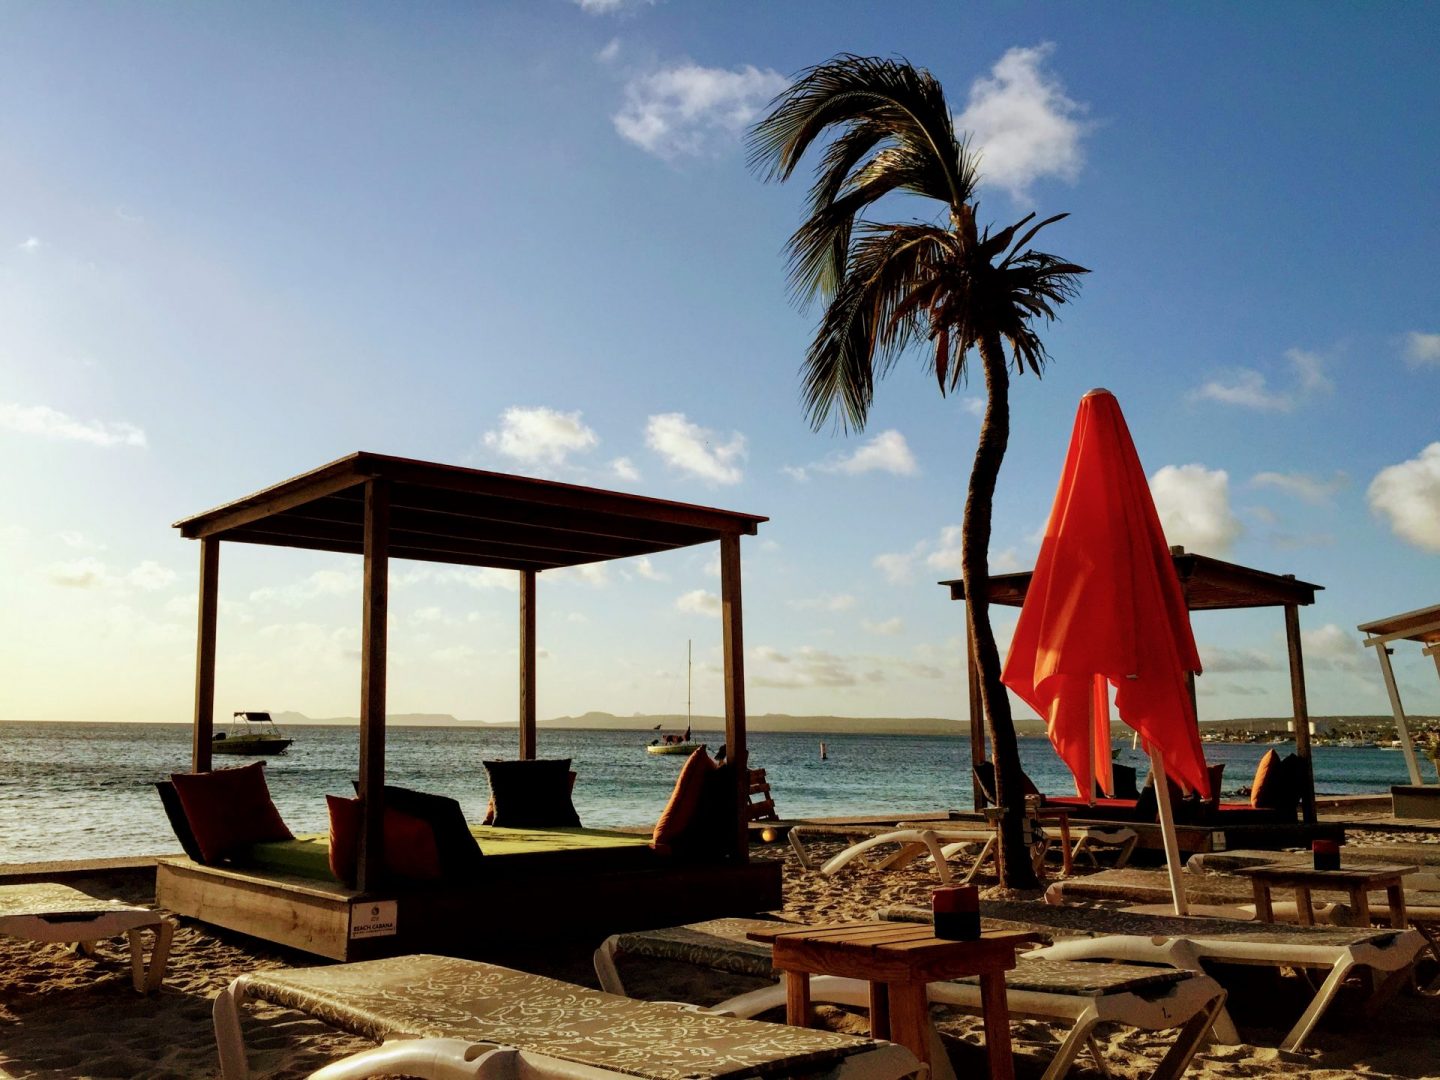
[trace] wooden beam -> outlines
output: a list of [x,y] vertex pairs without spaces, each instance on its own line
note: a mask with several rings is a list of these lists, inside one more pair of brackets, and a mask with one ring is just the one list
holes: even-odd
[[348,458],[265,490],[246,498],[175,524],[185,538],[201,538],[223,534],[227,531],[353,487],[364,482],[363,477],[355,474]]
[[527,760],[537,758],[537,651],[536,572],[523,570],[520,575],[519,604],[519,713],[520,758]]
[[357,866],[357,886],[362,893],[378,886],[383,878],[384,858],[383,814],[384,810],[385,747],[390,489],[388,480],[376,479],[366,481],[360,734],[359,767],[359,793],[364,811]]
[[219,539],[207,538],[201,541],[195,691],[192,740],[192,772],[207,772],[212,768],[212,744],[214,729],[214,702],[218,603]]
[[1313,762],[1311,753],[1307,694],[1304,675],[1302,646],[1297,604],[1287,604],[1284,608],[1287,645],[1289,660],[1296,745],[1296,752],[1305,765],[1305,782],[1302,794],[1302,806],[1303,822],[1314,825],[1316,818]]
[[746,737],[746,716],[740,542],[738,534],[720,537],[720,552],[724,687],[727,759],[735,771],[735,810],[737,830],[734,842],[736,855],[740,861],[748,861],[748,826],[747,817],[749,776]]

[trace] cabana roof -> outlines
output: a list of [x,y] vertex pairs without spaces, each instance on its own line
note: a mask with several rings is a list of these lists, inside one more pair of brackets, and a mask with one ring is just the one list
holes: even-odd
[[[1298,580],[1290,575],[1277,575],[1202,555],[1185,552],[1183,548],[1173,547],[1171,552],[1189,610],[1225,610],[1246,608],[1313,604],[1316,592],[1324,587]],[[990,578],[990,601],[993,605],[1022,607],[1033,573],[1027,572],[995,575]],[[949,587],[952,599],[962,600],[966,597],[963,579],[939,582]]]
[[1385,640],[1410,640],[1427,644],[1440,643],[1440,604],[1359,625],[1358,629],[1369,637]]
[[765,517],[561,483],[359,451],[238,500],[174,523],[182,536],[356,554],[364,554],[365,482],[376,478],[390,481],[390,557],[537,572],[555,568],[654,553],[744,534],[753,535]]

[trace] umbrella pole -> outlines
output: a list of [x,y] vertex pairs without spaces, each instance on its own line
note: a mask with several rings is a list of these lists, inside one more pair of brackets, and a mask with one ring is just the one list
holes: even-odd
[[1184,885],[1181,877],[1182,869],[1168,782],[1160,754],[1154,747],[1149,747],[1149,755],[1154,776],[1158,809],[1175,914],[1182,916],[1188,914]]

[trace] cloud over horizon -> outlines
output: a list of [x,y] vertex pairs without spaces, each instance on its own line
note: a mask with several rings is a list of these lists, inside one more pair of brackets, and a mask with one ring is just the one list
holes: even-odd
[[799,481],[807,480],[811,472],[851,475],[859,475],[872,472],[882,472],[900,476],[913,476],[918,474],[919,468],[903,434],[897,430],[891,429],[880,433],[850,452],[835,454],[823,461],[804,466],[786,466],[781,470]]
[[981,183],[1005,189],[1016,202],[1028,202],[1030,185],[1042,178],[1052,176],[1072,183],[1078,178],[1085,161],[1080,141],[1090,128],[1080,120],[1087,108],[1068,97],[1060,80],[1044,66],[1056,47],[1051,42],[1036,46],[1010,48],[992,67],[990,77],[976,79],[971,85],[967,107],[955,120],[959,136],[969,133],[980,158]]
[[1408,366],[1412,368],[1431,367],[1440,367],[1440,333],[1430,333],[1411,331],[1405,336],[1405,358]]
[[1164,466],[1150,478],[1151,491],[1168,543],[1183,546],[1189,551],[1224,556],[1244,529],[1231,507],[1227,471],[1211,470],[1199,464],[1188,464],[1183,466]]
[[1273,389],[1269,384],[1266,375],[1254,369],[1238,368],[1233,370],[1228,379],[1212,379],[1188,394],[1190,400],[1203,400],[1262,411],[1288,412],[1313,399],[1333,392],[1334,384],[1325,371],[1326,361],[1318,354],[1293,347],[1284,354],[1293,375],[1293,385],[1285,389]]
[[0,427],[28,435],[35,435],[51,439],[83,442],[98,446],[147,446],[147,439],[144,431],[136,425],[122,421],[81,421],[49,406],[39,405],[29,406],[0,402]]
[[483,436],[484,445],[509,458],[526,464],[553,467],[562,466],[570,454],[590,450],[599,442],[598,435],[581,421],[582,412],[563,413],[546,407],[511,406],[503,412],[499,431],[487,431]]
[[742,481],[743,472],[740,466],[747,454],[745,436],[733,431],[727,441],[721,443],[714,432],[693,423],[682,412],[651,415],[646,426],[646,444],[670,466],[717,484],[733,485]]
[[708,156],[738,144],[747,128],[758,118],[766,103],[788,85],[788,79],[773,70],[744,65],[734,70],[705,67],[685,61],[630,78],[624,89],[624,105],[611,118],[617,132],[626,140],[662,160]]
[[1387,520],[1393,532],[1403,540],[1425,551],[1440,552],[1440,441],[1426,446],[1415,458],[1384,468],[1374,478],[1366,492],[1371,511]]

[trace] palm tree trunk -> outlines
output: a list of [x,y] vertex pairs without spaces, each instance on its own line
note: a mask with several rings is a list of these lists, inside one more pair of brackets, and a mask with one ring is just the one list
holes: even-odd
[[977,343],[987,386],[987,403],[972,471],[962,527],[961,568],[965,586],[970,635],[995,764],[996,796],[1005,811],[1002,821],[999,866],[1000,884],[1012,888],[1035,888],[1038,884],[1023,833],[1024,812],[1022,772],[1008,696],[1000,680],[1001,664],[990,621],[988,549],[991,537],[993,496],[1009,437],[1008,372],[999,335],[987,335]]

